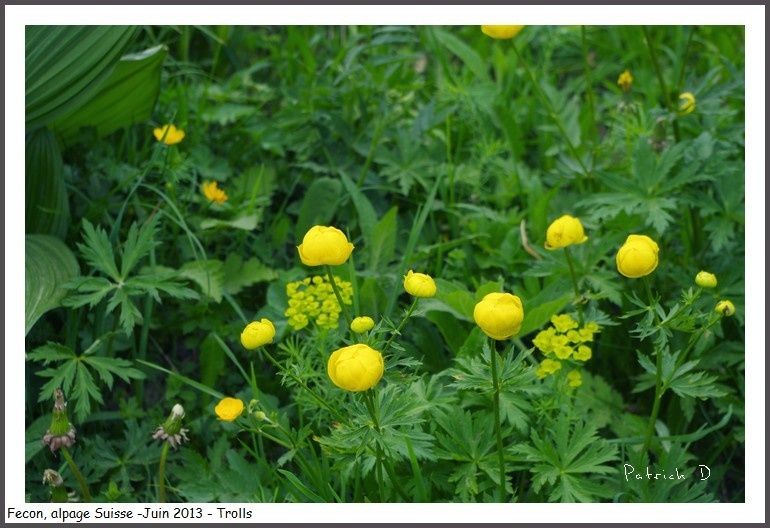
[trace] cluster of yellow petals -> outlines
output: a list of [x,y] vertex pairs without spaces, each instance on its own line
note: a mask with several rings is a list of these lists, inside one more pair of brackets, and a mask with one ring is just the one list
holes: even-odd
[[228,196],[224,190],[218,187],[218,183],[215,181],[206,181],[201,185],[201,190],[206,199],[211,202],[221,204],[228,200]]
[[[288,298],[288,307],[284,314],[288,319],[289,325],[295,330],[302,329],[312,321],[322,328],[332,329],[337,327],[341,308],[335,295],[331,284],[325,276],[314,276],[302,280],[288,283],[286,287],[286,291]],[[335,281],[344,304],[348,305],[352,304],[352,287],[351,283],[335,277]]]
[[384,370],[384,361],[381,353],[365,344],[360,343],[341,348],[332,353],[327,364],[327,373],[332,382],[339,388],[353,392],[365,391],[375,386],[382,377]]
[[625,69],[619,76],[617,82],[618,86],[625,92],[629,92],[631,88],[633,81],[633,77],[629,69]]
[[162,142],[167,145],[172,145],[180,143],[185,138],[185,133],[183,130],[179,129],[173,124],[166,124],[161,127],[153,129],[153,134],[157,141]]
[[[551,319],[552,325],[538,333],[532,342],[546,357],[537,369],[536,374],[541,379],[561,368],[561,361],[572,360],[583,362],[590,360],[592,356],[592,348],[586,344],[592,342],[594,334],[600,331],[599,325],[594,322],[588,322],[581,329],[578,323],[569,314],[554,315]],[[548,356],[554,356],[554,359]]]
[[237,398],[225,397],[215,406],[215,413],[220,420],[230,422],[236,420],[243,412],[245,407],[243,401]]

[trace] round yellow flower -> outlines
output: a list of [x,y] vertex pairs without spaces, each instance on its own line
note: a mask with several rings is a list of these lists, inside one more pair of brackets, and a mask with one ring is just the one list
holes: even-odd
[[248,350],[252,350],[264,345],[272,342],[276,332],[273,323],[266,318],[262,318],[261,321],[254,321],[248,324],[241,333],[240,338],[243,347]]
[[511,39],[517,36],[525,26],[523,25],[481,25],[481,31],[488,36],[495,39]]
[[619,273],[629,278],[639,278],[648,275],[654,271],[658,265],[658,260],[659,248],[656,242],[644,235],[629,235],[625,242],[616,255],[616,263]]
[[301,244],[297,247],[300,258],[303,264],[310,266],[333,265],[340,265],[346,262],[350,256],[354,248],[353,244],[349,242],[345,234],[337,228],[328,226],[321,226],[315,225],[305,235]]
[[426,274],[420,273],[416,273],[411,270],[410,269],[404,279],[404,289],[411,295],[417,297],[422,297],[426,298],[436,296],[437,288],[433,278]]
[[568,386],[575,388],[582,385],[582,377],[579,371],[575,370],[571,370],[567,375]]
[[364,344],[359,343],[338,349],[330,356],[327,365],[327,373],[332,382],[339,388],[353,392],[365,391],[376,385],[382,377],[384,370],[384,361],[380,352]]
[[225,191],[218,187],[217,181],[206,181],[201,185],[201,190],[206,199],[212,202],[220,204],[225,202],[228,200],[228,196]]
[[520,297],[507,293],[500,293],[494,292],[486,295],[480,302],[475,305],[473,316],[476,323],[486,335],[496,340],[502,340],[510,338],[519,332],[524,316],[523,306]]
[[704,271],[700,271],[696,276],[695,280],[695,284],[702,288],[713,288],[717,286],[717,279],[715,275],[711,273]]
[[167,145],[172,145],[180,143],[185,136],[185,131],[178,129],[172,124],[166,124],[161,127],[153,129],[153,134],[157,141],[165,143]]
[[679,97],[680,104],[679,109],[680,114],[685,115],[690,113],[694,111],[696,107],[696,100],[694,94],[690,92],[683,92]]
[[575,244],[581,244],[587,240],[587,236],[585,236],[584,229],[579,219],[568,215],[564,215],[551,223],[547,230],[546,237],[545,248],[551,250],[566,247]]
[[633,81],[633,77],[630,70],[626,69],[620,74],[618,78],[617,83],[621,88],[622,90],[626,92],[630,91]]
[[372,318],[367,316],[361,316],[354,318],[350,325],[351,330],[355,333],[362,333],[366,332],[370,330],[374,327],[374,322]]
[[243,401],[237,398],[225,397],[215,406],[215,412],[218,418],[223,421],[231,422],[238,418],[244,412],[244,405]]
[[734,305],[731,301],[727,300],[720,300],[717,304],[714,310],[724,316],[730,316],[734,315],[736,310]]

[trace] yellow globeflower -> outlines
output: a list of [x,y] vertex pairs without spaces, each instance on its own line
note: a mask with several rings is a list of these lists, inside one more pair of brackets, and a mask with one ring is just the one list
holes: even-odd
[[272,342],[276,332],[273,323],[266,318],[262,318],[261,321],[254,321],[248,324],[241,333],[240,338],[242,345],[248,350],[252,350],[264,345]]
[[328,226],[321,226],[315,225],[305,235],[301,244],[297,247],[300,258],[303,264],[310,266],[333,265],[340,265],[346,262],[350,256],[354,248],[353,244],[349,242],[345,234],[337,228]]
[[243,401],[237,398],[225,397],[215,406],[215,412],[218,418],[223,421],[231,422],[238,418],[243,413],[244,407]]
[[224,190],[218,187],[217,181],[207,181],[202,184],[201,189],[203,194],[207,200],[220,204],[225,202],[228,200],[228,196]]
[[566,247],[575,244],[581,244],[587,240],[587,236],[585,236],[584,229],[579,219],[568,215],[563,215],[550,224],[547,230],[546,237],[545,248],[551,250]]
[[731,301],[727,300],[720,300],[717,304],[714,310],[724,316],[730,316],[734,315],[736,310],[734,305]]
[[167,145],[172,145],[180,143],[185,136],[185,132],[181,129],[177,129],[175,125],[171,124],[167,124],[153,130],[153,134],[157,141],[161,141]]
[[480,302],[475,305],[473,316],[476,323],[486,335],[496,340],[502,340],[510,338],[519,332],[524,316],[523,306],[520,297],[507,293],[500,293],[494,292],[486,295]]
[[525,26],[523,25],[481,25],[481,31],[488,36],[495,39],[511,39],[517,36]]
[[717,279],[715,275],[711,273],[704,271],[700,271],[696,276],[695,280],[695,284],[702,288],[713,288],[717,286]]
[[437,289],[435,282],[429,275],[421,273],[416,273],[411,270],[410,269],[404,279],[404,289],[411,295],[417,297],[431,297],[435,296]]
[[696,107],[696,100],[694,94],[690,92],[683,92],[679,97],[680,104],[679,109],[680,114],[685,115],[690,113],[694,111]]
[[372,318],[367,316],[361,316],[354,318],[350,325],[351,330],[356,333],[362,333],[366,332],[370,330],[374,327],[374,322]]
[[623,275],[629,278],[639,278],[647,275],[653,272],[658,265],[658,258],[659,248],[656,242],[644,235],[629,235],[625,242],[616,255],[616,263],[618,271]]
[[630,70],[626,69],[620,74],[618,78],[617,83],[621,88],[622,90],[626,92],[630,91],[633,81],[633,77]]
[[569,386],[574,388],[578,387],[582,385],[582,377],[579,371],[575,370],[571,370],[567,375],[567,379]]
[[332,382],[338,387],[347,391],[356,392],[368,390],[378,383],[384,372],[384,361],[380,352],[364,344],[355,344],[336,350],[330,357],[327,364],[327,372]]

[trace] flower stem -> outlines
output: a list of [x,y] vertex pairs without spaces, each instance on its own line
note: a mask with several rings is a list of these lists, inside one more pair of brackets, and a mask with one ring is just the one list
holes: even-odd
[[385,354],[385,352],[391,344],[396,335],[398,335],[403,327],[404,326],[416,307],[418,300],[416,296],[408,309],[404,317],[398,326],[383,347],[381,353]]
[[80,487],[85,502],[91,502],[92,498],[86,481],[66,446],[61,446],[61,452],[69,467],[76,479]]
[[586,28],[583,24],[581,27],[581,41],[584,60],[584,72],[586,87],[586,97],[592,134],[593,138],[594,146],[598,143],[598,131],[595,114],[595,107],[593,89],[593,82],[588,57],[588,48],[586,36]]
[[343,301],[330,266],[326,265],[325,267],[327,272],[328,278],[343,315],[346,320],[348,328],[350,327],[351,319],[346,306]]
[[164,441],[161,453],[158,469],[158,499],[161,504],[167,502],[166,498],[165,479],[165,469],[166,461],[169,450],[169,443]]
[[[662,350],[656,349],[656,369],[655,392],[653,405],[648,423],[642,452],[642,456],[647,453],[650,447],[655,424],[659,413],[661,400],[663,395],[662,378]],[[653,322],[657,317],[657,312],[655,309],[655,303],[649,281],[648,277],[643,277],[643,282],[649,299],[650,307],[653,311]]]
[[[669,109],[670,111],[674,111],[674,106],[667,88],[664,77],[658,61],[656,53],[653,47],[650,35],[646,26],[642,26],[642,29],[653,66],[657,76],[661,91],[663,92],[663,99],[665,104]],[[680,138],[678,124],[676,119],[672,119],[672,124],[675,140],[678,143]]]
[[[379,441],[376,444],[376,457],[375,472],[379,490],[380,502],[384,502],[384,485],[383,485],[381,468],[382,462],[382,453]],[[382,434],[381,433],[379,422],[372,398],[372,390],[366,390],[363,395],[365,403],[373,422],[378,435]]]
[[499,485],[499,502],[505,502],[505,498],[506,492],[505,487],[506,477],[500,418],[500,386],[498,378],[497,363],[497,354],[494,340],[490,339],[490,363],[492,375],[493,393],[493,403],[494,425],[496,438],[500,478]]
[[579,300],[581,296],[575,271],[569,247],[564,247],[564,250],[570,273],[573,284],[574,289],[576,298],[576,303],[578,310],[578,314],[579,320],[581,327],[584,323],[583,303]]

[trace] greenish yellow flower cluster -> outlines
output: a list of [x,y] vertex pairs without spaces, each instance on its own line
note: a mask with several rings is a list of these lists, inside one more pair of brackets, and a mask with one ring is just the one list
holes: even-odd
[[[288,283],[286,287],[286,291],[288,298],[288,307],[284,314],[288,318],[288,323],[295,331],[304,328],[312,320],[321,328],[332,329],[337,327],[341,308],[336,298],[331,284],[326,277],[314,276],[302,280]],[[352,284],[335,277],[334,279],[339,290],[343,303],[348,305],[352,303]]]
[[[542,361],[536,372],[537,376],[542,379],[560,370],[562,366],[561,361],[572,359],[581,362],[588,361],[592,356],[591,346],[585,344],[593,341],[593,335],[601,330],[596,322],[588,322],[581,329],[578,323],[568,313],[560,315],[554,315],[551,319],[552,326],[539,332],[533,341],[534,346],[546,356],[552,356],[556,358],[548,357]],[[582,379],[579,371],[573,370],[566,376],[570,387],[576,387],[582,385]]]

